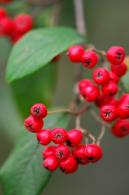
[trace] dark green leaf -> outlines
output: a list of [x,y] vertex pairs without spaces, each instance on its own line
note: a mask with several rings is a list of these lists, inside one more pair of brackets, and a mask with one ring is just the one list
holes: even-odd
[[29,33],[20,41],[15,45],[13,49],[10,57],[9,60],[6,73],[6,78],[8,82],[10,82],[23,77],[32,73],[44,66],[54,58],[55,56],[64,51],[70,46],[84,41],[84,37],[81,36],[76,33],[73,29],[62,27],[50,27],[52,28],[47,28],[43,29],[35,30]]
[[[35,135],[27,132],[25,132],[21,137],[16,146],[12,154],[2,168],[0,174],[0,178],[3,185],[4,195],[39,195],[41,192],[45,187],[49,180],[50,176],[50,172],[49,172],[45,169],[42,166],[42,161],[41,152],[44,148],[38,144],[36,140]],[[59,115],[50,116],[45,120],[46,128],[61,127],[67,128],[66,127],[68,123],[68,117],[67,115],[57,114]]]
[[[55,63],[47,65],[45,68],[43,68],[39,71],[23,79],[18,80],[17,82],[13,82],[11,86],[19,109],[23,116],[27,116],[28,112],[28,111],[33,104],[37,102],[43,102],[46,106],[50,106],[50,105],[52,101],[57,75],[57,64]],[[32,86],[33,83],[33,88]]]

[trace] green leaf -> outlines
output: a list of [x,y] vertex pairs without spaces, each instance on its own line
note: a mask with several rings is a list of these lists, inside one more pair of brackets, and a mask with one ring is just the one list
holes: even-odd
[[[56,82],[57,78],[57,64],[55,63],[51,64],[50,64],[33,74],[23,79],[18,80],[17,82],[13,82],[11,86],[13,91],[14,96],[19,109],[23,116],[23,117],[27,116],[28,112],[28,111],[33,104],[37,102],[43,102],[48,108],[51,105]],[[32,88],[32,84],[33,82],[33,86]]]
[[[48,182],[51,175],[49,171],[48,171],[42,167],[42,160],[41,153],[43,149],[43,147],[38,144],[36,140],[35,135],[27,132],[25,132],[18,141],[18,142],[13,152],[5,164],[2,168],[0,174],[0,178],[3,185],[3,187],[4,195],[39,195],[43,189],[44,189]],[[66,128],[66,127],[68,123],[68,115],[59,114],[58,115],[50,116],[45,120],[45,124],[47,124],[45,128],[62,127]]]
[[15,45],[10,56],[7,68],[6,74],[6,78],[8,82],[10,82],[28,75],[36,71],[47,64],[47,63],[51,61],[55,56],[64,51],[70,46],[84,41],[85,39],[74,31],[74,30],[70,28],[60,27],[49,27],[51,28],[46,28],[32,31],[29,33],[20,41]]

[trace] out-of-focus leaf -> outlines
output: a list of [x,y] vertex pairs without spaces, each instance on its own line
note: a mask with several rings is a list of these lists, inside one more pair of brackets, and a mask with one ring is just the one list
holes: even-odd
[[45,104],[46,106],[50,106],[51,102],[52,102],[55,86],[57,75],[57,65],[56,63],[50,64],[44,68],[30,76],[23,79],[21,79],[16,82],[12,83],[12,89],[18,105],[19,109],[21,112],[23,116],[27,116],[27,115],[29,112],[30,108],[33,104],[37,102],[41,102]]
[[[45,187],[49,180],[50,176],[50,172],[43,168],[42,165],[42,157],[41,153],[43,149],[43,147],[38,144],[35,135],[26,132],[24,135],[23,134],[19,140],[18,138],[18,142],[13,152],[5,164],[2,168],[0,172],[0,178],[2,182],[3,185],[4,195],[37,195],[41,194],[41,192]],[[46,127],[44,128],[62,127],[66,128],[67,125],[69,120],[67,115],[61,114],[57,114],[59,115],[49,116],[45,121]]]
[[7,68],[6,74],[6,78],[8,82],[11,82],[17,79],[19,79],[32,73],[38,70],[42,67],[43,67],[55,57],[55,56],[64,51],[70,46],[84,41],[86,39],[85,38],[76,33],[76,31],[70,28],[60,27],[49,27],[51,28],[47,28],[35,30],[29,33],[15,45],[10,56]]

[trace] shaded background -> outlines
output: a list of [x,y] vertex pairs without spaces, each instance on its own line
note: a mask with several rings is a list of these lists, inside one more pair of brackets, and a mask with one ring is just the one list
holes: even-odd
[[[70,195],[72,194],[77,195],[81,194],[96,195],[119,195],[123,194],[124,195],[129,194],[129,138],[118,140],[113,137],[107,132],[102,144],[104,148],[105,154],[103,160],[97,164],[86,167],[81,167],[78,172],[73,175],[67,176],[57,171],[53,176],[43,194],[48,195]],[[98,49],[105,49],[115,44],[124,46],[128,55],[129,51],[129,0],[84,0],[85,4],[85,15],[87,24],[89,39]],[[5,161],[12,149],[13,145],[13,139],[18,134],[16,134],[19,124],[23,122],[20,118],[20,114],[18,101],[15,100],[16,95],[9,85],[7,85],[4,80],[4,75],[7,58],[11,48],[8,40],[0,39],[0,109],[0,165]],[[72,92],[74,73],[74,66],[68,63],[64,57],[59,65],[58,78],[58,84],[56,88],[54,102],[55,105],[67,105],[70,99]],[[72,1],[66,0],[63,3],[60,21],[61,25],[74,26],[74,13]],[[94,133],[98,132],[97,126],[90,117],[84,116],[83,123],[91,129]],[[27,94],[23,97],[27,99]],[[30,104],[28,99],[28,105],[25,105],[26,107]],[[28,88],[28,94],[30,89]],[[32,99],[34,98],[32,93]]]

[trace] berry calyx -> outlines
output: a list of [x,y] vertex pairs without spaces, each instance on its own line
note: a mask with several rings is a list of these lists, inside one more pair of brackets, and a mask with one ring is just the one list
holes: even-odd
[[55,171],[58,167],[58,162],[55,156],[50,156],[46,158],[43,163],[43,166],[50,171]]
[[33,117],[38,118],[40,119],[41,117],[41,119],[46,117],[47,115],[47,109],[45,105],[40,103],[36,103],[38,104],[34,104],[31,108],[30,112]]
[[83,135],[81,131],[76,129],[74,129],[70,130],[67,134],[67,144],[71,146],[75,146],[80,144],[82,141]]
[[122,119],[124,120],[120,119],[118,120],[117,120],[111,130],[112,134],[117,137],[120,138],[122,138],[128,135],[129,135],[129,120],[127,119]]
[[38,140],[41,145],[48,145],[51,141],[51,133],[49,129],[47,130],[46,128],[45,130],[41,130],[39,133],[38,132],[36,136]]
[[69,58],[70,61],[74,63],[80,63],[82,59],[82,55],[84,54],[84,50],[81,46],[77,45],[70,47],[68,50],[67,54]]
[[109,79],[109,72],[104,68],[97,68],[93,73],[93,78],[96,83],[100,85],[106,85],[104,84],[108,83]]
[[55,155],[57,159],[61,161],[62,160],[64,160],[69,157],[70,153],[70,151],[68,147],[69,146],[63,145],[58,145],[55,150]]
[[70,156],[70,157],[60,163],[60,168],[64,173],[68,174],[73,173],[77,170],[78,166],[78,164],[76,160],[73,156]]
[[98,161],[102,158],[103,154],[103,150],[102,149],[99,145],[94,144],[90,144],[86,146],[85,149],[85,155],[87,158],[89,162],[94,163]]
[[125,56],[125,52],[123,48],[123,47],[118,46],[114,46],[110,48],[107,52],[107,58],[111,63],[115,65],[120,64],[124,61]]
[[65,129],[61,128],[56,128],[52,130],[51,133],[51,137],[52,141],[56,144],[63,144],[67,139],[67,131]]
[[90,50],[89,51],[85,51],[85,52],[82,57],[82,65],[86,68],[92,68],[97,65],[99,57],[98,59],[98,56],[94,51]]
[[29,117],[25,119],[24,124],[24,125],[28,131],[33,132],[31,133],[35,133],[40,132],[43,126],[43,121],[42,120],[38,120],[33,117],[34,116],[29,116]]
[[116,119],[117,115],[116,110],[116,106],[115,106],[111,104],[107,104],[109,105],[105,105],[100,108],[100,114],[103,120],[107,122],[111,122]]

